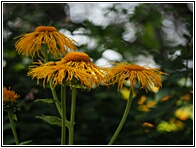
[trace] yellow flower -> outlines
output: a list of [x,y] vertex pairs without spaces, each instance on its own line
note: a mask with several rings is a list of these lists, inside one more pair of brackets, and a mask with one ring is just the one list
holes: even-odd
[[36,28],[35,31],[30,33],[21,35],[15,38],[21,38],[16,42],[15,46],[17,51],[22,54],[27,56],[30,54],[31,57],[34,57],[36,52],[39,57],[40,57],[40,53],[41,53],[43,57],[45,55],[43,50],[42,49],[43,47],[41,46],[46,45],[47,47],[47,53],[49,53],[53,54],[55,58],[58,58],[58,56],[63,54],[64,55],[66,54],[68,49],[73,50],[77,49],[75,48],[77,47],[73,44],[76,43],[78,43],[77,42],[63,35],[62,33],[58,32],[56,28],[51,26],[40,26]]
[[171,96],[167,95],[161,99],[160,102],[162,102],[167,101],[170,97]]
[[188,93],[181,97],[182,100],[189,101],[191,99],[191,95]]
[[138,109],[144,112],[149,112],[150,110],[149,106],[148,108],[147,105],[140,105],[139,104]]
[[36,77],[39,84],[39,79],[44,79],[44,85],[46,81],[47,82],[52,81],[54,86],[58,84],[62,84],[63,86],[63,80],[65,79],[68,84],[72,87],[72,85],[77,85],[79,81],[81,85],[90,89],[91,89],[94,84],[98,85],[99,86],[103,79],[105,74],[105,69],[97,66],[92,63],[89,56],[85,53],[79,52],[69,52],[65,57],[60,60],[62,61],[54,62],[49,62],[44,64],[40,61],[36,63],[40,66],[38,66],[30,69],[29,73],[28,71],[28,76]]
[[15,102],[16,98],[17,98],[21,97],[17,94],[12,90],[11,91],[9,86],[9,90],[5,87],[3,87],[3,102]]
[[144,132],[149,133],[151,130],[152,128],[153,130],[154,126],[153,124],[148,122],[144,122],[142,125],[144,129]]
[[[116,66],[112,67],[106,77],[105,81],[107,85],[113,85],[116,83],[118,83],[118,89],[120,89],[122,88],[125,81],[129,80],[130,82],[130,87],[132,91],[133,94],[135,94],[134,89],[135,84],[136,86],[136,82],[138,82],[139,85],[141,85],[141,88],[145,88],[146,92],[148,90],[153,91],[154,86],[158,87],[159,89],[162,85],[161,80],[161,75],[167,73],[162,72],[157,68],[152,68],[145,66],[145,67],[143,66],[135,65],[127,63],[117,63]],[[136,80],[137,78],[137,81]]]
[[188,118],[192,118],[192,112],[193,112],[192,108],[193,110],[192,105],[188,106],[184,106],[180,108],[175,111],[175,115],[178,119],[183,120],[187,120]]
[[172,118],[168,121],[161,121],[157,126],[157,130],[160,132],[173,132],[182,130],[184,127],[184,123],[179,120],[174,119],[176,118]]
[[139,104],[138,109],[145,112],[149,112],[151,108],[152,108],[156,105],[155,101],[151,100],[147,101],[144,105],[144,103],[146,99],[146,97],[145,96],[141,96],[140,100],[137,102]]
[[154,127],[154,125],[148,122],[144,122],[142,126],[147,127],[151,127],[149,128]]
[[140,105],[142,105],[146,99],[146,96],[142,95],[140,99],[139,99],[137,103]]

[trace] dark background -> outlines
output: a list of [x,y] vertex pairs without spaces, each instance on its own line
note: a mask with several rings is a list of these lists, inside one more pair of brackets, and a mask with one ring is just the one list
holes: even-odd
[[[162,70],[170,75],[163,78],[163,87],[156,93],[151,92],[147,93],[144,90],[136,88],[137,95],[133,102],[130,113],[124,126],[115,143],[119,145],[189,145],[193,144],[193,119],[192,115],[193,103],[193,39],[193,4],[181,3],[139,3],[131,14],[128,7],[131,3],[124,4],[118,3],[113,4],[103,11],[104,16],[109,23],[105,26],[94,23],[88,17],[93,11],[87,13],[81,18],[81,13],[74,20],[70,15],[74,10],[70,9],[70,5],[65,3],[3,3],[3,84],[5,86],[10,87],[21,96],[18,100],[21,110],[17,114],[16,128],[20,142],[30,140],[32,145],[55,145],[60,144],[61,129],[57,126],[49,124],[34,117],[42,114],[59,116],[54,104],[34,103],[33,101],[38,98],[51,98],[52,95],[48,87],[44,89],[41,83],[37,86],[36,81],[27,76],[28,68],[31,64],[31,57],[27,58],[17,53],[14,45],[16,41],[13,38],[22,34],[33,32],[37,26],[44,25],[51,25],[57,28],[67,30],[74,37],[76,30],[84,30],[79,34],[89,37],[85,44],[78,44],[78,49],[87,53],[95,61],[101,58],[105,50],[110,49],[119,53],[122,57],[122,61],[126,61],[132,63],[143,61],[142,57],[152,57],[150,60],[155,62]],[[117,91],[117,86],[115,85],[109,88],[102,86],[95,88],[90,91],[84,90],[79,90],[77,99],[76,110],[75,131],[74,144],[81,145],[106,145],[116,129],[121,118],[126,104],[126,102],[121,93]],[[3,144],[14,144],[14,141],[11,129],[9,125],[7,114],[3,112]],[[134,27],[134,36],[130,39],[124,39],[123,34],[129,29],[130,25]],[[99,5],[98,3],[84,4],[82,8],[79,3],[73,3],[85,11],[85,7],[95,7]],[[89,47],[88,43],[92,40],[97,43],[93,46]],[[143,97],[147,99],[143,103],[139,100]],[[146,126],[145,122],[152,124],[154,126]],[[70,99],[70,90],[66,90]],[[71,107],[67,107],[68,114]],[[59,92],[59,86],[57,86],[57,92]],[[68,105],[71,101],[68,99]],[[147,66],[148,60],[145,61]]]

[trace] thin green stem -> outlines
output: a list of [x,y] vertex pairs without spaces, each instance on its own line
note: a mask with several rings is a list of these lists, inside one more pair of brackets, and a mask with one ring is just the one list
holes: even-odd
[[55,99],[55,104],[60,115],[62,117],[61,107],[60,106],[59,101],[57,96],[56,91],[52,83],[52,81],[50,81],[50,86],[53,97],[54,101]]
[[66,81],[64,81],[64,86],[61,85],[61,99],[62,107],[61,105],[62,111],[62,125],[61,140],[61,145],[65,145],[66,135]]
[[19,145],[19,142],[16,131],[13,119],[13,112],[12,111],[8,111],[8,116],[10,123],[13,134],[15,141],[16,145]]
[[116,130],[113,136],[108,144],[108,145],[112,145],[115,141],[121,130],[124,125],[125,122],[129,113],[133,98],[133,94],[132,96],[131,91],[130,92],[129,99],[128,99],[124,113],[122,118],[117,129]]
[[77,94],[77,90],[74,86],[72,89],[72,95],[71,110],[70,124],[69,129],[69,145],[73,145],[74,133],[74,127],[75,113],[76,99]]
[[[50,87],[53,97],[53,98],[55,101],[55,103],[59,113],[61,116],[62,117],[61,109],[58,98],[56,92],[56,91],[53,85],[52,81],[50,81]],[[48,56],[47,49],[47,45],[43,45],[42,48],[45,62],[48,62]]]
[[[52,81],[50,81],[50,87],[53,97],[53,98],[55,101],[56,106],[61,117],[62,117],[61,107],[60,106],[59,101],[57,96],[56,91],[53,85]],[[45,60],[45,62],[48,62],[48,56],[47,49],[47,45],[43,45],[42,47]]]

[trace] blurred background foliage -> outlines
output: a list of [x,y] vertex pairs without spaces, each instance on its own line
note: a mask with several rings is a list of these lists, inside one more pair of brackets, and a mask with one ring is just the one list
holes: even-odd
[[[11,88],[21,96],[18,100],[21,110],[17,114],[18,121],[15,122],[20,142],[28,140],[32,140],[31,145],[53,145],[60,144],[61,127],[52,126],[45,122],[34,117],[40,115],[59,115],[54,104],[34,103],[34,100],[38,98],[51,98],[51,93],[49,88],[43,88],[41,83],[37,86],[36,81],[27,76],[28,68],[31,65],[32,59],[18,54],[15,49],[16,36],[34,31],[37,26],[44,25],[51,25],[56,27],[59,31],[79,42],[78,49],[87,53],[97,65],[103,65],[112,60],[119,62],[127,61],[128,62],[157,67],[170,75],[163,78],[163,87],[160,89],[154,88],[154,92],[147,93],[143,90],[137,89],[137,96],[134,98],[132,107],[125,125],[115,143],[119,145],[193,145],[193,55],[193,4],[189,3],[111,3],[38,3],[3,3],[3,85]],[[78,92],[76,112],[75,136],[74,143],[78,145],[106,145],[116,129],[118,124],[121,119],[126,103],[128,88],[124,87],[121,91],[117,91],[117,86],[115,85],[109,88],[102,86],[98,88],[94,88],[90,91],[80,90]],[[3,144],[14,144],[13,136],[8,121],[7,113],[3,113]],[[69,97],[71,91],[67,90]],[[70,111],[69,106],[66,110]]]

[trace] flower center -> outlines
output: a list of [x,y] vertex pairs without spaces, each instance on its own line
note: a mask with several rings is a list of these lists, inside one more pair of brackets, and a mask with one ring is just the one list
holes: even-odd
[[55,27],[49,26],[40,26],[36,28],[35,31],[39,32],[43,32],[47,31],[50,32],[57,31]]
[[61,60],[72,61],[80,61],[91,62],[90,58],[86,53],[80,52],[70,52]]
[[140,71],[144,70],[145,68],[138,65],[125,65],[124,68],[129,70]]

